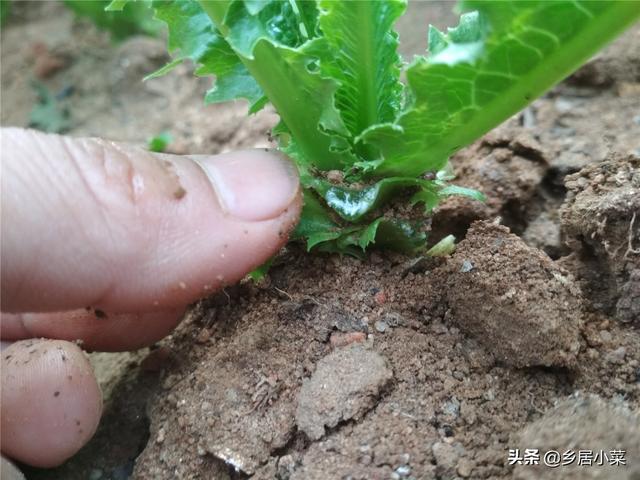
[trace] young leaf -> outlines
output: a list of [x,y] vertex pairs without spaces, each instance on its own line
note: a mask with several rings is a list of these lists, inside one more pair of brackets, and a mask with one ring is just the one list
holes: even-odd
[[407,70],[407,79],[413,103],[395,122],[370,127],[357,140],[380,149],[384,160],[374,174],[381,176],[414,176],[428,170],[440,170],[452,153],[469,144],[516,112],[574,70],[605,43],[640,16],[637,2],[591,1],[578,0],[570,1],[468,0],[462,4],[468,8],[477,8],[478,14],[464,17],[460,26],[446,35],[433,33],[429,36],[435,43],[434,53],[428,58],[418,58]]
[[[278,112],[291,135],[295,147],[289,147],[299,162],[313,165],[322,170],[342,168],[356,160],[350,153],[339,147],[345,143],[337,140],[335,136],[347,136],[348,132],[334,104],[334,96],[339,84],[335,80],[322,77],[317,67],[320,57],[329,58],[333,55],[323,38],[306,39],[300,28],[304,18],[313,17],[309,13],[304,17],[293,9],[284,9],[284,2],[266,0],[268,4],[253,16],[242,1],[214,2],[201,0],[201,5],[227,40],[234,51],[261,87]],[[295,25],[295,31],[281,33],[279,25]],[[270,22],[268,15],[273,13],[275,8],[280,14]],[[307,5],[306,9],[315,8],[315,2],[296,2]]]
[[407,3],[403,0],[379,1],[345,1],[321,0],[319,4],[320,10],[319,25],[329,46],[334,53],[330,61],[322,61],[321,66],[323,72],[340,82],[340,86],[336,93],[336,104],[350,133],[355,137],[371,125],[393,121],[401,107],[403,88],[400,78],[401,60],[396,50],[398,45],[398,35],[392,30],[392,26],[405,9]]

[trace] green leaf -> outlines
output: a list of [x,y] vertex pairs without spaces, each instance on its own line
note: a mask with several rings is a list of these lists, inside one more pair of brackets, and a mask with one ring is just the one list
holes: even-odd
[[[322,76],[317,67],[320,57],[329,57],[333,55],[323,38],[306,40],[300,28],[304,18],[293,9],[284,7],[284,2],[274,1],[253,16],[242,2],[234,1],[229,4],[214,2],[201,1],[202,6],[251,74],[256,80],[278,112],[292,137],[298,160],[303,163],[313,165],[322,170],[342,168],[354,162],[355,158],[351,153],[340,148],[335,136],[348,136],[348,132],[335,106],[334,98],[338,85],[337,81]],[[305,12],[311,7],[315,8],[315,2],[301,2],[307,5]],[[279,13],[274,17],[268,17],[275,11]],[[292,30],[281,31],[284,27]]]
[[353,226],[343,226],[331,218],[331,213],[311,190],[304,190],[304,204],[300,222],[292,235],[293,240],[307,240],[307,249],[317,248],[321,251],[339,253],[359,257],[366,248],[373,244],[381,248],[387,248],[405,253],[410,253],[424,246],[426,242],[426,234],[419,229],[406,222],[381,217],[367,225]]
[[374,237],[374,241],[368,241],[372,235],[371,226],[367,230],[367,236],[364,240],[368,243],[363,242],[362,250],[370,243],[375,243],[376,247],[386,249],[397,251],[403,253],[410,254],[423,247],[426,243],[427,235],[408,222],[392,219],[381,218],[377,220],[372,225],[375,225]]
[[456,246],[455,241],[455,237],[452,235],[448,235],[442,239],[427,251],[426,254],[433,257],[444,256],[448,256],[452,254],[455,250]]
[[65,5],[75,12],[79,16],[87,17],[99,28],[109,31],[114,39],[121,40],[129,36],[137,34],[144,34],[153,36],[157,34],[161,25],[153,19],[153,13],[150,7],[150,1],[104,0],[64,0]]
[[105,7],[105,11],[122,11],[126,4],[130,2],[131,1],[136,1],[134,0],[113,0]]
[[456,196],[464,196],[482,202],[486,201],[485,195],[477,190],[468,188],[455,185],[444,185],[438,192],[439,197]]
[[380,1],[345,1],[321,0],[319,4],[320,10],[319,24],[330,49],[334,52],[330,61],[321,61],[321,68],[324,73],[340,82],[340,86],[336,93],[336,103],[346,126],[354,137],[371,125],[393,121],[401,108],[403,85],[400,81],[400,72],[401,60],[397,52],[398,36],[392,29],[394,23],[406,8],[406,2],[402,0]]
[[250,278],[255,282],[262,280],[267,274],[271,267],[275,258],[276,257],[272,257],[261,265],[249,273]]
[[0,0],[0,26],[3,26],[6,22],[11,12],[11,1],[9,0]]
[[61,133],[67,131],[71,127],[70,116],[68,110],[59,104],[56,98],[42,83],[33,81],[31,85],[37,94],[38,99],[30,114],[29,121],[29,126],[42,131],[53,133]]
[[148,143],[148,149],[153,152],[164,152],[168,146],[172,141],[172,135],[168,132],[164,132],[151,138]]
[[[340,227],[337,223],[333,221],[329,213],[312,191],[304,189],[303,208],[300,221],[291,236],[292,239],[311,239],[309,238],[319,239],[324,237],[318,237],[319,234],[323,235],[329,232],[338,232]],[[313,247],[313,244],[307,247],[309,248]]]
[[195,73],[200,76],[216,75],[215,85],[205,96],[205,103],[216,103],[243,98],[249,101],[251,114],[259,110],[265,103],[265,98],[261,89],[229,45],[218,32],[209,17],[202,9],[199,3],[193,0],[154,0],[155,17],[166,23],[169,30],[168,48],[177,58],[157,71],[148,76],[147,80],[167,73],[184,60],[191,59],[198,67]]
[[370,186],[358,190],[350,188],[335,186],[325,180],[317,180],[310,182],[311,186],[321,195],[327,204],[342,218],[350,222],[357,222],[402,191],[426,185],[429,181],[413,178],[394,177],[381,180]]
[[440,169],[451,154],[470,143],[518,111],[557,82],[569,74],[618,33],[640,16],[637,2],[629,1],[467,0],[463,6],[478,9],[478,15],[463,16],[460,26],[445,35],[431,31],[433,52],[429,58],[417,58],[407,70],[407,81],[413,103],[395,122],[370,127],[357,140],[381,150],[384,161],[375,173],[380,176],[414,176],[426,171]]

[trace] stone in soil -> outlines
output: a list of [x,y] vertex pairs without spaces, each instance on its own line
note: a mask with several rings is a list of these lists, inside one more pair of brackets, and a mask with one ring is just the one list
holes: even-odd
[[[478,341],[500,362],[514,367],[547,366],[573,366],[580,347],[580,329],[582,322],[582,300],[577,286],[567,272],[559,267],[544,253],[527,245],[505,227],[487,222],[475,222],[465,238],[460,244],[448,265],[447,295],[453,319],[461,330]],[[474,269],[467,268],[470,263]]]
[[316,369],[311,378],[305,381],[299,393],[296,415],[297,427],[313,440],[320,439],[325,433],[325,427],[332,428],[344,421],[361,418],[375,403],[381,391],[394,376],[385,359],[378,353],[359,346],[352,346],[334,351],[319,361]]
[[616,315],[619,320],[625,322],[637,322],[640,318],[640,158],[632,155],[625,156],[613,154],[604,161],[587,167],[575,174],[567,177],[565,182],[568,192],[561,211],[562,231],[568,243],[577,254],[566,262],[568,268],[573,268],[594,307]]
[[[631,480],[640,478],[640,416],[632,411],[622,400],[605,400],[596,395],[584,396],[577,393],[557,405],[538,420],[524,428],[516,437],[513,448],[519,448],[521,453],[526,449],[539,449],[540,457],[540,465],[517,465],[514,472],[514,479],[521,480],[578,478],[583,479],[610,479]],[[544,453],[552,450],[557,451],[562,455],[569,451],[575,453],[575,461],[554,469],[543,465]],[[625,465],[615,465],[616,454],[611,454],[613,450],[624,450]],[[580,451],[588,452],[581,454],[586,457],[593,452],[593,465],[579,464]],[[594,457],[602,451],[599,461]],[[567,460],[572,455],[567,453]]]

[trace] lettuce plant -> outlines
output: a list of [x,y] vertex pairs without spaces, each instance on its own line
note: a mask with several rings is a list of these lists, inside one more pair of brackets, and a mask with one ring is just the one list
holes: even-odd
[[[207,103],[243,98],[249,102],[249,113],[256,113],[270,101],[282,119],[273,132],[281,149],[297,162],[305,192],[305,206],[295,237],[305,239],[309,248],[357,254],[371,244],[409,252],[425,246],[424,228],[394,217],[386,205],[400,200],[423,205],[427,214],[447,195],[467,195],[481,200],[480,193],[453,185],[446,165],[450,156],[511,116],[568,74],[640,16],[638,4],[632,1],[534,0],[463,0],[460,5],[463,14],[457,27],[442,32],[431,26],[427,33],[429,50],[406,65],[397,52],[400,39],[393,26],[406,9],[406,0],[343,1],[327,0],[154,0],[155,17],[165,22],[169,30],[169,48],[176,59],[150,77],[162,75],[184,60],[194,61],[197,75],[215,75],[215,84],[205,97]],[[111,8],[120,9],[128,0],[114,0]]]
[[153,15],[150,6],[150,0],[141,0],[126,6],[122,14],[105,10],[112,3],[108,0],[63,0],[64,4],[73,11],[76,15],[89,18],[98,28],[109,31],[113,39],[117,41],[136,34],[156,35],[162,25],[153,19]]

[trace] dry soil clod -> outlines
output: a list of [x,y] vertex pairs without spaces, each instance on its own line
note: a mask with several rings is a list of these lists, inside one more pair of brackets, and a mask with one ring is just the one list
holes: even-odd
[[[551,450],[565,454],[569,450],[575,454],[576,458],[574,462],[564,464],[561,468],[549,468],[541,461],[539,465],[517,465],[513,477],[518,480],[581,478],[579,479],[609,479],[632,480],[640,477],[640,417],[620,400],[605,400],[596,395],[584,396],[578,393],[560,402],[538,420],[524,428],[517,437],[514,447],[523,452],[525,448],[538,449],[542,460],[544,454]],[[624,450],[624,463],[616,464],[615,455],[610,452]],[[591,452],[593,464],[580,463],[580,450],[586,459]],[[595,458],[595,454],[600,454],[600,459]]]
[[296,420],[299,429],[306,433],[309,438],[318,441],[325,433],[325,427],[332,428],[344,421],[361,418],[368,410],[374,406],[381,391],[392,378],[393,374],[384,358],[376,352],[355,345],[334,351],[319,361],[316,370],[309,380],[305,381],[299,393]]
[[516,367],[547,366],[568,367],[573,365],[580,346],[580,329],[582,322],[581,305],[582,299],[577,286],[567,272],[560,268],[544,253],[527,245],[505,227],[487,222],[477,222],[472,225],[465,240],[461,242],[447,267],[450,273],[447,285],[447,296],[454,318],[460,329],[478,340],[499,362]]
[[616,315],[619,320],[625,322],[639,322],[640,315],[640,158],[632,155],[625,156],[614,154],[602,162],[587,166],[579,172],[566,177],[567,197],[561,211],[562,231],[568,243],[577,254],[568,265],[575,267],[576,274],[594,307]]

